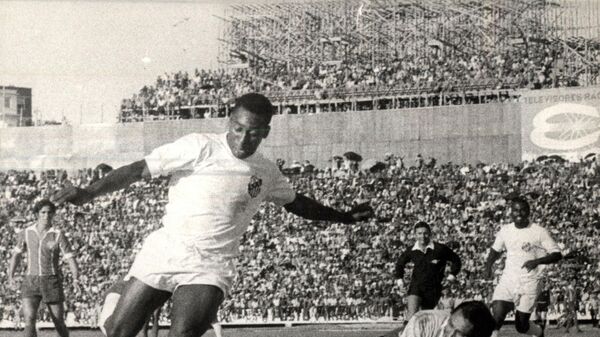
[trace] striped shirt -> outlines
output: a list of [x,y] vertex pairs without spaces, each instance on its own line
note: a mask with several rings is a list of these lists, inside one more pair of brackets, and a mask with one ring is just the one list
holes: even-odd
[[446,326],[451,315],[449,311],[441,310],[422,310],[413,315],[404,329],[400,337],[442,337],[445,326]]
[[40,276],[59,275],[59,252],[62,252],[64,259],[73,257],[73,253],[67,240],[60,230],[52,227],[41,233],[38,232],[35,224],[26,228],[17,234],[17,244],[14,251],[21,254],[26,249],[28,258],[27,269],[27,275]]

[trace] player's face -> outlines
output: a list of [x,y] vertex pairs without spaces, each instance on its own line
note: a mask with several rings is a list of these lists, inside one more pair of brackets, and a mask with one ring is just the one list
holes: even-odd
[[468,321],[462,314],[463,313],[459,311],[451,315],[447,325],[445,327],[443,333],[443,337],[467,337],[472,335],[473,331],[473,324]]
[[415,238],[418,243],[423,246],[425,246],[429,244],[430,243],[431,235],[430,231],[426,228],[422,227],[415,229]]
[[526,227],[528,224],[529,211],[525,205],[519,202],[516,202],[512,204],[511,211],[511,217],[513,221],[517,227]]
[[40,224],[47,225],[51,225],[54,214],[50,206],[43,206],[38,212],[38,221]]
[[240,159],[244,159],[255,153],[263,139],[266,138],[270,130],[268,118],[254,114],[243,108],[238,108],[231,116],[229,122],[229,131],[227,135],[227,142],[234,156]]

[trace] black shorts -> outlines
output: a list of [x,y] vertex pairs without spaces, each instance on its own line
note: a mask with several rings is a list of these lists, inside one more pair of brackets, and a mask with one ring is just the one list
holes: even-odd
[[23,298],[41,297],[44,303],[58,303],[64,301],[64,292],[62,284],[62,279],[56,275],[42,276],[26,275],[23,281],[21,288]]
[[441,288],[430,287],[418,286],[414,286],[410,285],[407,295],[415,295],[421,297],[421,308],[425,310],[434,309],[437,305],[441,296]]
[[548,310],[549,305],[546,303],[537,303],[536,306],[536,310],[538,313],[541,312],[547,312]]

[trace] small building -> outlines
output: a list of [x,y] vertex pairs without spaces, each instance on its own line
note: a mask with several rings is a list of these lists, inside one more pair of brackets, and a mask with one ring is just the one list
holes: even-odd
[[32,89],[12,86],[0,86],[0,127],[32,126]]

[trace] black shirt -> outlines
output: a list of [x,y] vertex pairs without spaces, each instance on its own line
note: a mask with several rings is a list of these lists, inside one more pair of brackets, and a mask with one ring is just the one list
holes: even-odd
[[543,290],[538,296],[537,301],[538,304],[543,304],[547,305],[550,304],[550,291],[546,289],[547,290]]
[[450,273],[456,276],[460,270],[461,266],[461,261],[458,255],[445,245],[437,242],[433,242],[433,249],[426,247],[426,253],[418,249],[410,248],[402,254],[396,263],[395,274],[395,278],[403,278],[405,266],[409,262],[413,262],[414,266],[411,281],[411,286],[429,286],[440,287],[444,277],[444,273],[447,262],[451,262],[451,269]]

